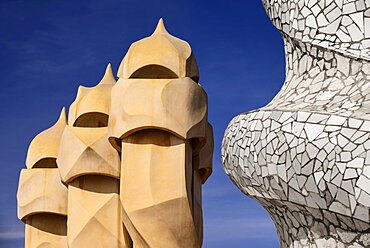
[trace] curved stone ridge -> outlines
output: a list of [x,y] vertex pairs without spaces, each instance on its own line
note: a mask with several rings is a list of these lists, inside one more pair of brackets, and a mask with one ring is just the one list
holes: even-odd
[[85,128],[66,126],[61,139],[59,153],[57,161],[62,181],[65,183],[69,183],[73,180],[80,176],[87,175],[94,175],[98,174],[118,179],[120,176],[120,160],[119,155],[114,148],[109,145],[107,133],[107,128]]
[[[183,139],[198,138],[205,139],[207,124],[207,95],[203,89],[190,78],[184,78],[180,79],[120,79],[112,89],[112,109],[109,122],[109,136],[118,139],[124,138],[136,131],[149,127],[169,130]],[[179,111],[178,106],[184,106],[183,110]]]
[[166,30],[163,20],[160,19],[156,28],[152,35],[133,43],[130,47],[126,55],[120,65],[117,76],[122,79],[137,78],[180,78],[189,77],[198,83],[199,77],[199,73],[197,63],[190,46],[187,42],[172,35]]
[[[350,1],[263,0],[266,11],[274,24],[282,33],[285,45],[286,61],[286,81],[277,96],[267,105],[261,109],[241,114],[233,119],[225,132],[222,148],[222,158],[225,171],[242,192],[260,202],[270,214],[276,225],[282,247],[369,247],[370,233],[369,215],[370,205],[370,96],[369,29],[370,1]],[[343,33],[348,34],[348,39],[342,41]],[[353,33],[355,28],[360,29],[359,33]]]
[[108,118],[110,111],[111,88],[115,85],[116,81],[114,77],[112,69],[111,64],[108,64],[104,75],[100,82],[95,86],[90,88],[82,86],[79,86],[77,95],[75,101],[70,105],[69,112],[68,120],[70,126],[85,127],[106,127],[108,124]]
[[50,213],[67,216],[67,187],[62,183],[59,172],[57,168],[46,169],[42,168],[36,169],[24,169],[21,171],[18,191],[17,193],[18,209],[18,219],[24,220],[31,217],[30,216],[42,213]]
[[57,166],[55,161],[57,157],[59,148],[59,141],[62,135],[64,128],[67,124],[67,120],[65,112],[65,108],[63,108],[57,121],[53,126],[47,129],[40,133],[34,138],[29,146],[26,159],[26,165],[28,169],[37,168],[56,168]]

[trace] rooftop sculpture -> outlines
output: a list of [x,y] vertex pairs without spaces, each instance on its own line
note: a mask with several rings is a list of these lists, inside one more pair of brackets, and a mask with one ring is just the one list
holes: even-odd
[[212,172],[213,136],[212,126],[208,122],[207,94],[198,83],[199,77],[197,64],[189,44],[169,34],[161,19],[153,35],[131,45],[119,68],[117,83],[109,64],[101,81],[94,88],[79,87],[76,99],[69,108],[68,121],[64,109],[55,125],[36,136],[29,147],[25,169],[21,171],[18,193],[18,217],[26,223],[25,248],[46,247],[68,247],[72,248],[91,247],[185,247],[201,247],[203,238],[202,219],[202,199],[201,188]]
[[370,1],[362,0],[335,1],[289,0],[262,0],[263,4],[271,20],[283,36],[286,56],[286,81],[277,96],[265,107],[239,115],[231,121],[225,132],[222,148],[222,157],[225,171],[241,191],[255,199],[268,211],[275,223],[282,247],[370,247],[370,224],[369,220],[370,200],[370,23]]

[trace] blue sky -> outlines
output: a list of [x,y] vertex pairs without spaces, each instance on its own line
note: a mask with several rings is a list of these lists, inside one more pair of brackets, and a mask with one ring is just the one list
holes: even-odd
[[99,82],[107,64],[111,62],[116,74],[119,64],[131,43],[152,33],[159,18],[163,17],[170,33],[186,40],[191,44],[200,68],[200,82],[207,92],[209,99],[209,119],[214,127],[215,139],[214,173],[204,187],[204,200],[205,248],[238,247],[278,247],[277,237],[273,223],[264,209],[257,203],[241,193],[226,176],[221,165],[220,146],[224,130],[229,122],[236,114],[258,108],[268,103],[280,89],[284,79],[284,56],[281,36],[269,21],[259,0],[212,1],[206,0],[167,0],[163,1],[143,0],[104,0],[70,1],[2,0],[0,4],[0,97],[2,104],[0,111],[0,166],[2,170],[0,176],[0,247],[23,247],[23,224],[16,218],[16,194],[19,170],[24,167],[26,154],[29,143],[36,134],[52,125],[57,120],[61,107],[69,106],[75,97],[78,85],[92,86]]

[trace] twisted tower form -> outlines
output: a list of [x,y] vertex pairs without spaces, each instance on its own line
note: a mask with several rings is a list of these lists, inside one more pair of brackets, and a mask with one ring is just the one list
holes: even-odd
[[118,82],[113,75],[112,69],[109,64],[101,81],[94,88],[80,87],[75,100],[70,106],[67,120],[64,108],[55,125],[36,136],[30,145],[26,160],[27,169],[23,169],[20,176],[18,192],[18,217],[26,223],[25,248],[46,247],[92,248],[104,247],[117,248],[128,247],[147,248],[201,247],[203,238],[202,201],[201,188],[212,172],[213,136],[212,126],[208,122],[208,110],[207,95],[198,82],[199,76],[197,64],[189,44],[169,34],[161,19],[154,34],[131,45],[118,70]]
[[286,66],[286,81],[277,96],[265,107],[239,115],[231,121],[225,132],[222,147],[222,158],[225,171],[241,191],[255,199],[268,211],[275,223],[282,247],[370,247],[370,224],[369,220],[370,198],[370,0],[262,0],[263,4],[272,22],[281,33],[285,44]]

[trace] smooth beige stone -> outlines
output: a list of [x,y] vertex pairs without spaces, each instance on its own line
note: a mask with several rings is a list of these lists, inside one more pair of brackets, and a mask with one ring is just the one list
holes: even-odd
[[187,248],[201,246],[200,236],[196,227],[193,215],[192,179],[193,175],[192,160],[192,151],[190,142],[178,138],[170,133],[157,130],[145,130],[136,133],[122,141],[121,198],[124,215],[124,223],[133,241],[135,247],[155,247],[168,248],[181,247]]
[[206,136],[206,142],[199,152],[198,156],[195,156],[194,160],[194,165],[195,169],[199,170],[199,174],[202,184],[204,184],[208,178],[212,173],[213,158],[214,142],[213,129],[212,125],[208,123],[207,127]]
[[160,19],[156,29],[151,36],[138,41],[132,44],[120,65],[117,76],[122,79],[137,78],[180,78],[189,77],[198,83],[199,77],[198,66],[189,44],[185,41],[178,39],[167,32],[162,19]]
[[57,161],[63,182],[68,183],[79,176],[86,175],[101,175],[119,178],[120,174],[120,160],[119,155],[115,149],[109,144],[107,134],[107,128],[103,127],[99,128],[85,128],[66,126],[62,137]]
[[130,247],[126,245],[130,241],[125,241],[124,230],[122,222],[122,209],[119,197],[119,180],[102,176],[86,176],[78,178],[69,184],[68,193],[68,242],[69,248],[79,248],[83,247],[96,248],[100,247],[119,248]]
[[60,114],[58,121],[51,127],[42,132],[35,137],[30,144],[27,155],[26,161],[26,165],[28,169],[35,168],[56,168],[57,166],[55,162],[58,152],[60,139],[62,135],[65,125],[66,127],[67,121],[65,112],[65,108],[63,108]]
[[19,181],[19,186],[17,194],[18,208],[18,218],[24,221],[31,215],[41,213],[50,213],[62,215],[67,215],[67,188],[61,181],[59,172],[57,168],[38,168],[36,169],[22,169]]
[[68,248],[67,241],[67,217],[53,214],[37,214],[32,216],[26,220],[25,231],[25,248]]
[[109,135],[111,144],[118,150],[120,150],[120,139],[124,138],[136,131],[144,129],[161,129],[172,133],[184,139],[197,138],[205,140],[207,125],[207,96],[203,88],[189,78],[181,79],[128,79],[130,80],[119,79],[112,91],[112,96],[111,111],[109,121]]
[[[68,125],[64,110],[57,124],[36,137],[30,146],[27,162],[27,168],[53,167],[53,169],[22,170],[18,193],[19,217],[26,222],[26,247],[65,247],[82,248],[109,247],[194,248],[201,247],[203,238],[202,201],[202,185],[212,173],[213,131],[207,119],[208,111],[207,94],[198,83],[199,77],[197,64],[189,44],[169,34],[160,20],[155,32],[149,37],[134,43],[122,61],[118,73],[119,80],[117,84],[109,64],[100,83],[91,88],[79,87],[76,99],[69,108]],[[48,174],[54,172],[53,177]]]
[[199,154],[195,155],[193,153],[193,176],[192,180],[193,186],[192,185],[193,207],[193,212],[194,222],[197,232],[198,236],[198,240],[203,240],[203,224],[202,201],[202,184],[204,184],[212,173],[213,157],[214,141],[213,134],[213,130],[212,126],[208,122],[206,137],[206,142],[204,146],[200,150]]
[[192,184],[193,182],[192,193],[192,204],[193,208],[192,211],[194,223],[196,230],[198,240],[201,242],[200,246],[201,246],[203,239],[203,222],[202,201],[202,182],[199,170],[194,170],[193,173]]
[[83,127],[106,127],[108,123],[108,118],[110,110],[110,94],[112,86],[116,83],[112,70],[110,63],[107,67],[104,75],[100,82],[95,86],[90,88],[81,86],[78,88],[78,92],[75,101],[71,105],[69,109],[68,124],[72,126]]

